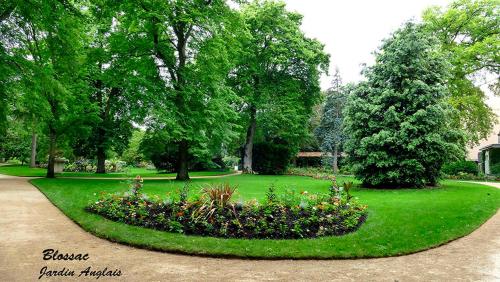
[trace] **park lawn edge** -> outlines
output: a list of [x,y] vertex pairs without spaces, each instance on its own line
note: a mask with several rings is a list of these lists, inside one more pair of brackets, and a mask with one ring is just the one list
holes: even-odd
[[[408,255],[421,252],[440,247],[454,241],[469,235],[477,230],[498,213],[498,207],[482,220],[477,222],[476,226],[447,240],[431,245],[390,254],[372,255],[341,255],[334,253],[327,256],[309,255],[308,254],[272,255],[236,254],[232,252],[223,252],[216,250],[189,250],[183,245],[172,247],[159,246],[146,243],[125,237],[120,233],[116,236],[111,236],[106,232],[98,229],[100,228],[91,222],[89,224],[79,221],[71,216],[48,196],[44,191],[31,180],[41,179],[39,178],[29,180],[30,184],[37,188],[44,196],[51,203],[73,222],[85,231],[99,238],[129,246],[147,250],[163,252],[167,253],[194,256],[216,258],[243,259],[256,260],[260,259],[269,260],[312,260],[353,259],[362,259],[392,257],[396,257]],[[143,227],[130,225],[123,223],[113,221],[101,216],[85,211],[88,215],[99,217],[104,224],[123,226],[130,229],[136,229],[148,232],[161,234],[162,233],[167,233],[173,236],[191,237],[203,240],[250,240],[248,239],[228,239],[179,234],[151,229]],[[274,241],[317,240],[317,238],[312,238],[308,239],[265,240],[259,239],[253,239],[253,241]],[[469,183],[474,185],[491,187],[491,186],[475,183]],[[366,217],[369,217],[369,211]],[[335,236],[326,236],[330,238]]]
[[[131,173],[128,175],[124,172],[109,172],[101,174],[93,172],[64,172],[55,174],[56,178],[77,179],[81,179],[85,178],[92,179],[128,179],[142,173]],[[0,165],[0,174],[4,175],[28,178],[44,178],[46,173],[46,169],[43,169],[43,173],[38,173],[31,171],[16,173],[6,171],[1,168],[16,168],[14,167],[42,170],[41,168],[30,168],[24,165],[7,164],[9,165]],[[224,170],[217,170],[195,171],[189,171],[191,177],[196,177],[227,176],[237,173],[229,169]],[[150,170],[152,171],[145,174],[144,179],[158,179],[175,178],[177,174],[169,172],[159,172],[155,170]]]

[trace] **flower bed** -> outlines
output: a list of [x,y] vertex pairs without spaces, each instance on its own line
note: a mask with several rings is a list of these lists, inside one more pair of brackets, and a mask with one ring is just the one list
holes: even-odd
[[309,194],[305,192],[298,193],[290,191],[282,195],[277,195],[273,187],[269,188],[266,201],[260,203],[254,200],[247,202],[232,202],[231,199],[236,189],[226,184],[213,185],[203,189],[200,195],[188,198],[187,187],[181,190],[177,199],[169,198],[162,200],[158,198],[152,199],[141,193],[142,183],[140,177],[133,181],[131,191],[123,195],[113,194],[105,194],[96,202],[88,206],[87,210],[112,220],[138,226],[186,234],[230,238],[286,239],[303,238],[311,238],[332,235],[341,235],[356,230],[366,218],[366,206],[360,205],[348,192],[353,183],[345,183],[343,187],[339,187],[334,181],[329,194]]

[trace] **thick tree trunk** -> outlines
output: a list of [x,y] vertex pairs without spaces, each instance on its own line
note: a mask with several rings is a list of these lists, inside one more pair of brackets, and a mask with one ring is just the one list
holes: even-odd
[[105,150],[103,146],[99,146],[98,145],[96,154],[97,160],[97,166],[96,173],[101,174],[102,174],[106,173],[105,164],[106,157]]
[[179,143],[178,152],[178,161],[177,174],[176,179],[179,180],[189,180],[188,167],[188,156],[189,146],[187,141],[185,140],[184,140]]
[[336,175],[338,172],[338,145],[336,144],[334,145],[333,160],[333,171]]
[[49,131],[49,157],[48,162],[47,173],[46,177],[49,178],[55,178],[55,173],[54,169],[55,163],[56,143],[56,134],[54,129],[50,128]]
[[253,140],[255,135],[256,125],[256,109],[253,105],[250,109],[250,122],[247,131],[246,139],[244,147],[243,164],[243,173],[253,173],[252,163],[253,153]]
[[36,167],[36,163],[37,147],[37,135],[33,130],[32,134],[31,145],[31,150],[30,167],[32,168]]

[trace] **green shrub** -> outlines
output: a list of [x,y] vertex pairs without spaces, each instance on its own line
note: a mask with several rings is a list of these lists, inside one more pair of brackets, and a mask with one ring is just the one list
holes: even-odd
[[478,166],[475,161],[470,161],[462,160],[464,161],[460,161],[449,163],[444,165],[442,169],[442,172],[448,175],[458,175],[459,173],[463,173],[475,175],[478,175],[479,171]]
[[496,164],[490,166],[490,172],[491,174],[500,176],[500,163],[496,163]]
[[267,142],[262,142],[254,144],[253,151],[252,165],[254,171],[260,174],[272,175],[281,174],[285,173],[290,162],[292,157],[292,153],[288,146],[283,144],[279,144]]

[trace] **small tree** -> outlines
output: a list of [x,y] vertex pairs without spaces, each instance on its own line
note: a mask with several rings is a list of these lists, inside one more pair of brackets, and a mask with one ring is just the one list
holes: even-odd
[[320,144],[321,151],[327,154],[332,154],[332,165],[334,173],[338,173],[338,156],[345,138],[343,131],[343,116],[342,112],[346,102],[346,93],[345,89],[342,85],[341,78],[338,69],[337,69],[333,79],[332,86],[327,92],[326,101],[324,105],[320,125],[315,129],[315,134]]
[[420,25],[407,23],[382,44],[380,51],[376,53],[376,64],[364,71],[368,81],[359,84],[349,96],[346,107],[344,125],[349,138],[346,143],[345,147],[357,178],[361,179],[366,186],[419,187],[436,184],[442,166],[445,161],[464,152],[463,133],[450,127],[450,106],[444,101],[448,94],[446,84],[449,72],[449,66],[437,47],[435,39],[423,31]]

